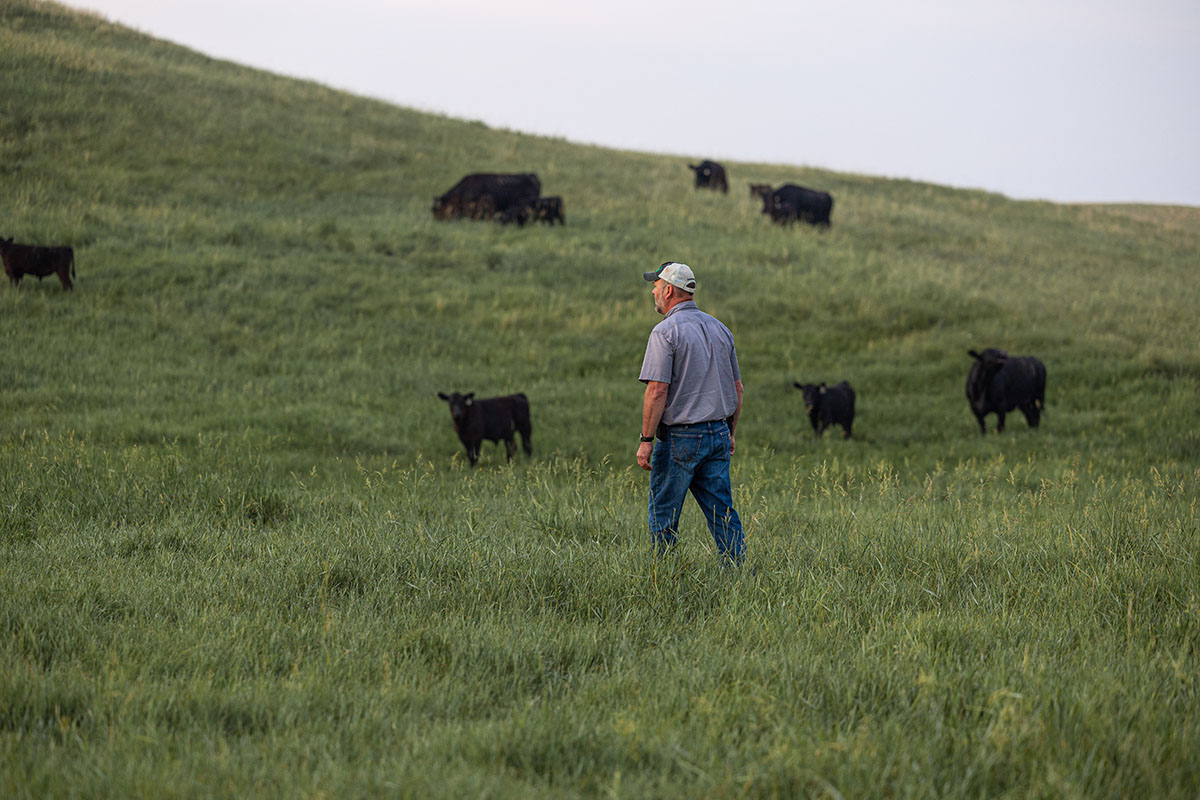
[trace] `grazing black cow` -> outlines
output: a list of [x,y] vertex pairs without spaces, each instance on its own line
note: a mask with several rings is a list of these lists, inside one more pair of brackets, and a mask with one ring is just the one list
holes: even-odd
[[765,200],[767,196],[771,194],[774,190],[770,184],[757,184],[751,183],[749,186],[750,197]]
[[0,255],[4,271],[14,286],[18,288],[24,275],[32,275],[40,279],[51,274],[57,274],[65,290],[73,289],[71,277],[75,275],[75,268],[73,248],[66,246],[42,246],[14,244],[12,237],[6,239],[0,238]]
[[821,437],[825,429],[834,424],[840,424],[844,428],[843,438],[847,439],[851,437],[853,421],[855,414],[855,393],[846,380],[832,387],[827,387],[825,383],[817,385],[794,382],[794,386],[802,391],[805,404],[811,424],[817,437]]
[[507,225],[515,222],[519,227],[523,227],[531,218],[533,213],[533,208],[531,205],[519,204],[514,203],[496,215],[496,219],[502,224]]
[[791,184],[786,184],[763,197],[763,213],[771,216],[773,223],[786,224],[802,221],[827,229],[831,224],[830,217],[833,205],[833,200],[830,194]]
[[531,455],[531,429],[529,403],[524,393],[478,400],[474,400],[474,393],[463,394],[455,393],[449,395],[439,392],[438,397],[449,403],[454,428],[465,447],[470,464],[474,466],[478,460],[482,441],[505,442],[507,461],[511,461],[511,457],[516,451],[514,432],[521,433],[523,449],[527,455]]
[[472,219],[492,219],[498,215],[502,218],[507,214],[512,214],[511,209],[531,206],[540,195],[541,185],[537,175],[532,173],[514,174],[494,174],[478,173],[466,176],[447,192],[433,200],[432,213],[436,219],[443,220],[466,217]]
[[724,193],[729,192],[725,171],[722,165],[713,161],[706,160],[697,165],[688,165],[695,173],[695,189],[705,188]]
[[463,206],[461,216],[469,219],[487,221],[494,219],[496,215],[496,211],[494,199],[491,195],[484,195],[466,202]]
[[971,350],[967,353],[975,360],[970,369],[966,385],[966,395],[972,410],[978,421],[982,433],[986,433],[985,414],[997,413],[997,432],[1004,431],[1006,414],[1018,408],[1022,411],[1031,429],[1038,427],[1044,406],[1046,372],[1044,364],[1034,356],[1010,357],[1004,350],[989,348],[979,352]]
[[533,208],[533,216],[536,221],[544,222],[552,226],[556,220],[565,226],[565,218],[562,198],[558,196],[537,198]]

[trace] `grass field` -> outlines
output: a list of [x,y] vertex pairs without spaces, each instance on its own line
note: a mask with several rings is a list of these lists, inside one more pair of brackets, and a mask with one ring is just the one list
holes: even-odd
[[[1200,553],[1196,518],[1200,484],[1200,208],[1019,203],[993,194],[795,166],[729,163],[730,195],[693,192],[687,159],[582,146],[420,113],[219,62],[50,3],[0,0],[0,236],[76,247],[77,290],[65,293],[54,278],[0,291],[0,797],[158,796],[819,797],[1194,797],[1200,794]],[[641,272],[669,259],[691,263],[702,284],[696,300],[734,330],[747,392],[732,475],[747,538],[747,569],[721,570],[696,505],[686,506],[681,547],[666,561],[651,558],[645,519],[647,477],[634,463],[642,387],[635,379],[655,313]],[[566,227],[507,227],[432,219],[431,199],[471,171],[533,171],[566,202]],[[1048,367],[1047,414],[1035,432],[1016,414],[1003,435],[980,436],[963,394],[971,347],[1038,355]],[[534,455],[505,463],[502,446],[486,445],[478,468],[470,469],[437,391],[526,392],[532,405]],[[797,182],[835,195],[832,230],[770,226],[746,188],[758,182]],[[793,383],[848,380],[859,394],[854,439],[814,438]]]

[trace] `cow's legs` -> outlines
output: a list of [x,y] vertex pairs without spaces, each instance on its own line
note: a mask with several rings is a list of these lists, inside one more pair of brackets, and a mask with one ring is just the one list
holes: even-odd
[[511,458],[516,452],[517,448],[514,436],[510,433],[509,437],[504,440],[506,452],[506,461],[511,463]]
[[973,411],[976,417],[981,431],[981,435],[986,434],[986,426],[985,415],[980,413],[976,411]]
[[1021,409],[1029,425],[1029,427],[1034,428],[1038,427],[1040,420],[1040,411],[1036,404],[1031,403]]
[[1005,427],[1005,411],[997,411],[998,422],[997,423],[997,432],[1003,432]]

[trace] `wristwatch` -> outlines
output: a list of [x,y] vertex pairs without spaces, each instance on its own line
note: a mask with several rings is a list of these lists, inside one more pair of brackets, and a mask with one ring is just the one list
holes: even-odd
[[640,436],[640,443],[649,443],[654,441],[654,436],[646,436],[642,435],[644,436]]

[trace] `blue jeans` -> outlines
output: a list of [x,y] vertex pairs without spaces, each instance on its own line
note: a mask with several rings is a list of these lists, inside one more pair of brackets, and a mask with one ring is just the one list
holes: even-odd
[[744,538],[739,516],[732,506],[730,474],[730,439],[728,425],[723,420],[669,428],[666,438],[656,443],[651,462],[649,509],[649,528],[656,552],[662,552],[674,545],[677,539],[679,518],[687,491],[691,491],[702,510],[719,552],[725,560],[740,565],[744,555]]

